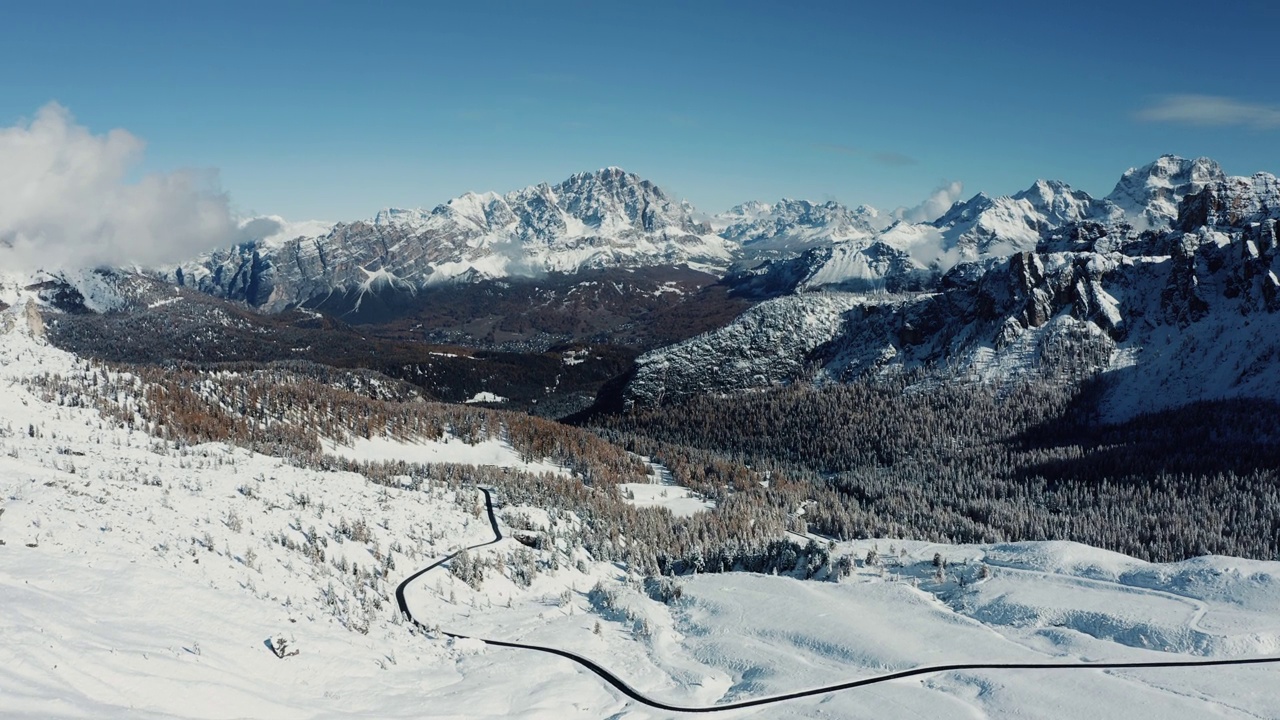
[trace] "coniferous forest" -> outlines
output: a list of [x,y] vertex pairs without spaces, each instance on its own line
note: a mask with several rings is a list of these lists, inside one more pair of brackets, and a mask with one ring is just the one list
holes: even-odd
[[1100,380],[1066,384],[1014,383],[1003,385],[920,382],[919,376],[826,387],[787,388],[725,397],[704,396],[597,420],[604,436],[644,454],[676,455],[683,481],[705,487],[699,458],[714,456],[751,469],[755,476],[785,475],[809,489],[803,518],[811,531],[833,537],[907,537],[953,542],[992,542],[1057,539],[1081,542],[1160,562],[1205,554],[1225,554],[1263,558],[1280,557],[1280,439],[1274,431],[1280,406],[1257,400],[1199,403],[1117,424],[1101,423],[1097,409],[1106,385]]
[[[808,576],[829,576],[849,559],[830,557],[824,543],[798,542],[786,530],[839,540],[870,537],[985,543],[1053,539],[1078,541],[1159,562],[1212,553],[1271,559],[1280,557],[1280,450],[1275,433],[1280,407],[1260,401],[1208,403],[1108,426],[1098,420],[1099,382],[974,384],[932,382],[925,375],[825,387],[791,387],[731,396],[702,396],[681,402],[593,416],[581,428],[520,413],[426,401],[412,385],[367,371],[341,371],[300,363],[148,367],[86,362],[74,377],[46,375],[30,383],[59,405],[97,405],[107,421],[153,432],[177,448],[208,441],[231,441],[305,466],[357,470],[377,482],[443,483],[451,487],[490,485],[507,504],[530,503],[579,518],[566,542],[587,548],[597,559],[622,561],[649,575],[741,569],[796,571]],[[469,466],[417,466],[344,460],[325,454],[317,438],[390,436],[405,439],[437,439],[446,432],[467,442],[501,438],[528,459],[547,458],[572,471],[572,477]],[[638,508],[626,502],[619,483],[649,481],[642,455],[666,467],[675,479],[714,503],[714,510],[682,519],[661,508]]]

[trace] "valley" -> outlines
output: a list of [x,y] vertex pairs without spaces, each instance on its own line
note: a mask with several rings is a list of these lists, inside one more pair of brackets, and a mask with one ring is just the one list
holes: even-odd
[[[440,630],[553,647],[587,657],[659,703],[696,707],[757,700],[938,664],[1153,662],[1201,662],[1274,656],[1280,644],[1276,563],[1219,557],[1156,565],[1072,543],[946,544],[871,538],[832,544],[827,580],[743,572],[687,574],[656,585],[580,545],[592,516],[518,498],[547,467],[527,463],[513,448],[489,456],[519,475],[493,474],[474,466],[376,465],[389,458],[413,459],[410,444],[363,451],[363,465],[330,468],[215,441],[195,444],[158,437],[170,423],[142,426],[82,405],[75,394],[30,390],[11,381],[45,372],[75,378],[82,362],[22,333],[6,333],[0,363],[11,391],[0,406],[4,512],[0,517],[0,591],[6,607],[0,681],[7,714],[15,717],[92,715],[148,717],[355,716],[418,717],[427,703],[431,714],[446,717],[669,717],[669,711],[633,702],[566,660],[539,660],[523,651],[443,635]],[[928,715],[973,712],[1013,717],[1031,704],[1049,713],[1122,712],[1140,718],[1217,713],[1229,717],[1269,716],[1274,709],[1271,665],[1233,667],[1085,670],[1048,678],[1036,670],[983,668],[956,670],[719,713],[731,717],[882,716],[885,707]],[[503,481],[493,525],[475,484]],[[396,606],[397,586],[423,628],[406,621]],[[418,569],[450,556],[451,563],[405,583]],[[456,553],[464,545],[477,546],[466,564]]]
[[0,389],[0,720],[675,720],[692,717],[774,720],[1280,720],[1280,101],[1274,80],[1277,9],[1264,3],[1120,3],[574,2],[13,2],[0,28]]
[[[882,717],[886,706],[922,715],[1120,712],[1136,717],[1270,717],[1276,654],[1280,445],[1274,363],[1275,177],[1227,178],[1212,161],[1166,157],[1126,173],[1107,200],[1043,180],[1009,198],[973,197],[926,223],[831,203],[754,203],[710,219],[615,167],[506,195],[466,195],[431,212],[391,210],[369,222],[306,226],[316,237],[259,239],[170,268],[46,270],[0,283],[0,362],[4,375],[0,594],[11,615],[0,694],[15,716],[417,716],[426,696],[435,715],[462,717],[664,717],[698,711],[737,717]],[[171,601],[151,609],[141,587],[159,587]]]

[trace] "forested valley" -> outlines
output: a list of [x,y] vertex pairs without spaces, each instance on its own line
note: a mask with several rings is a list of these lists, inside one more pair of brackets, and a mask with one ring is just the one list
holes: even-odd
[[[169,367],[114,365],[87,360],[74,376],[42,375],[30,384],[57,404],[97,406],[107,421],[152,432],[172,451],[208,441],[223,441],[275,455],[301,466],[359,471],[376,482],[494,487],[505,504],[527,503],[574,516],[581,522],[560,524],[561,546],[586,548],[596,559],[620,561],[647,575],[744,570],[789,572],[808,577],[836,577],[855,561],[831,556],[823,539],[898,538],[957,543],[1059,539],[1077,541],[1160,562],[1213,553],[1268,559],[1280,558],[1280,444],[1275,433],[1280,407],[1264,402],[1207,403],[1111,426],[1098,421],[1099,381],[1074,384],[938,382],[925,375],[826,387],[791,387],[642,408],[592,418],[584,429],[512,412],[426,401],[413,386],[366,371],[339,371],[303,363],[248,364]],[[358,462],[326,455],[319,439],[385,436],[413,441],[441,438],[446,433],[467,442],[501,438],[527,458],[548,458],[572,475],[533,474],[510,469]],[[651,480],[641,455],[664,465],[676,480],[714,503],[714,510],[689,517],[629,504],[618,484]]]
[[1061,384],[1018,382],[999,384],[943,382],[920,373],[893,379],[823,387],[794,387],[725,396],[707,396],[593,419],[596,430],[619,446],[667,461],[681,481],[717,497],[742,484],[742,473],[760,483],[784,476],[789,482],[769,488],[773,493],[790,495],[784,507],[804,507],[802,519],[809,531],[834,538],[899,537],[962,543],[1060,539],[1086,543],[1158,562],[1206,554],[1224,554],[1269,559],[1280,557],[1280,442],[1280,406],[1263,400],[1204,402],[1118,424],[1102,423],[1098,408],[1107,388],[1103,379]]

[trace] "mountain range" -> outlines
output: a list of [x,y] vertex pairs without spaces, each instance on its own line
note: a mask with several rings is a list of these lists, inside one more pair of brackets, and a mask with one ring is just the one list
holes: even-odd
[[168,280],[271,312],[299,305],[318,305],[336,293],[351,293],[351,310],[358,309],[363,295],[388,291],[411,294],[437,283],[535,276],[603,268],[684,265],[718,271],[732,258],[732,244],[713,233],[709,225],[697,221],[690,204],[673,200],[656,185],[615,167],[592,173],[581,173],[555,185],[541,184],[503,195],[467,193],[429,211],[389,208],[367,221],[339,223],[324,235],[299,237],[277,244],[253,240],[157,273]]
[[[1275,382],[1276,360],[1280,353],[1280,253],[1275,232],[1280,213],[1280,184],[1275,176],[1227,177],[1209,161],[1165,157],[1141,170],[1127,172],[1111,198],[1098,201],[1055,184],[1039,183],[1026,193],[994,200],[981,195],[957,205],[932,225],[948,250],[957,249],[960,260],[948,268],[940,263],[907,266],[907,271],[935,275],[916,289],[838,292],[857,273],[832,271],[837,258],[862,257],[906,228],[891,228],[865,249],[810,251],[799,260],[768,268],[785,281],[748,283],[748,289],[768,288],[770,296],[723,328],[641,356],[627,392],[638,402],[796,382],[829,382],[933,368],[935,380],[971,379],[997,382],[1025,376],[1072,380],[1099,375],[1109,383],[1105,413],[1114,420],[1203,400],[1245,397],[1280,399],[1280,383]],[[705,358],[719,359],[713,370]]]
[[615,167],[575,175],[557,185],[541,184],[508,193],[467,193],[431,210],[387,208],[368,220],[297,228],[323,231],[285,239],[288,228],[277,218],[259,225],[264,235],[152,273],[160,278],[271,312],[294,306],[318,306],[341,294],[345,301],[327,309],[336,313],[356,311],[369,293],[411,295],[433,285],[606,269],[683,265],[719,277],[731,268],[749,272],[769,262],[784,262],[816,250],[804,287],[868,286],[916,275],[940,274],[956,263],[1035,249],[1044,232],[1077,222],[1126,223],[1139,230],[1168,228],[1176,219],[1179,200],[1227,177],[1213,160],[1165,156],[1146,166],[1127,171],[1107,198],[1096,199],[1061,182],[1039,180],[1022,192],[996,198],[981,192],[928,222],[911,223],[863,205],[853,210],[838,203],[784,199],[775,203],[749,202],[707,219],[686,202],[674,200],[655,184]]
[[[1275,236],[1280,200],[1275,176],[1230,177],[1212,160],[1166,156],[1123,173],[1111,194],[1099,199],[1059,181],[1040,180],[1009,196],[975,195],[925,223],[869,208],[789,199],[744,204],[710,217],[638,176],[613,167],[507,193],[468,193],[428,210],[389,208],[366,221],[290,225],[278,218],[257,218],[241,224],[242,242],[167,268],[55,272],[0,287],[0,302],[14,304],[24,293],[71,313],[58,323],[85,348],[137,346],[130,327],[182,327],[185,335],[168,344],[177,359],[209,359],[199,347],[216,344],[231,325],[247,323],[240,339],[271,337],[282,323],[266,319],[290,310],[305,327],[313,316],[330,318],[352,336],[540,354],[569,342],[627,349],[622,357],[639,357],[633,371],[616,382],[629,402],[654,402],[701,392],[724,392],[779,383],[838,381],[929,368],[943,375],[993,380],[1031,374],[1075,378],[1102,373],[1120,380],[1113,408],[1118,417],[1199,398],[1280,395],[1271,379],[1279,268]],[[225,308],[194,316],[180,308],[226,302]],[[93,317],[116,315],[110,334]],[[463,392],[441,381],[444,397]]]

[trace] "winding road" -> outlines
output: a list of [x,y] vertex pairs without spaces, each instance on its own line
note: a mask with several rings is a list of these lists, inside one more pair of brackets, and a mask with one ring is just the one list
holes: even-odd
[[[469,636],[440,629],[441,634],[450,638],[478,640],[488,645],[540,652],[568,659],[596,675],[623,695],[643,705],[660,710],[681,713],[710,713],[744,709],[847,690],[912,677],[953,671],[976,670],[1046,670],[1067,671],[1121,669],[1204,667],[1242,665],[1280,664],[1280,657],[1139,662],[1067,663],[971,663],[927,666],[784,694],[703,707],[689,707],[670,704],[649,697],[634,689],[619,677],[589,658],[557,648]],[[412,615],[405,598],[405,588],[421,576],[453,559],[463,550],[459,550],[410,575],[397,586],[395,594],[400,612],[421,630],[429,630],[428,626]],[[494,512],[491,491],[486,488],[479,488],[484,495],[488,517],[494,534],[493,540],[470,546],[464,550],[474,550],[496,544],[503,538]]]

